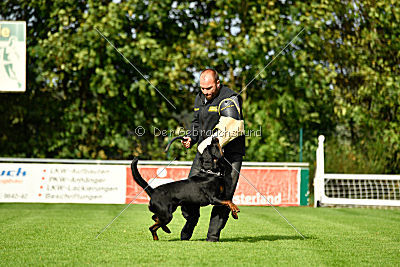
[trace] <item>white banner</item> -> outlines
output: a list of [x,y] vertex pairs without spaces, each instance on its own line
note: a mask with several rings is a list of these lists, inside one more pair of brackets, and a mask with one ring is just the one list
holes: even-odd
[[70,164],[33,164],[5,163],[0,165],[0,202],[28,202],[51,203],[90,203],[121,204],[125,203],[126,193],[126,166],[120,165],[92,165]]
[[[67,203],[83,203],[116,204],[132,203],[137,204],[147,204],[149,200],[148,196],[143,190],[133,179],[128,161],[114,164],[56,163],[0,163],[0,202]],[[308,204],[304,199],[308,190],[301,191],[301,168],[291,167],[243,167],[233,200],[237,205],[250,205],[267,206],[271,203],[280,206],[300,206],[303,197],[303,205]],[[173,166],[165,167],[169,162],[164,165],[151,165],[151,161],[146,165],[138,165],[139,171],[145,180],[149,181],[150,186],[154,188],[158,185],[187,178],[190,170],[190,166]],[[249,182],[255,186],[258,191],[253,189]],[[308,178],[304,181],[308,184]]]
[[24,92],[26,89],[26,21],[0,21],[0,92]]

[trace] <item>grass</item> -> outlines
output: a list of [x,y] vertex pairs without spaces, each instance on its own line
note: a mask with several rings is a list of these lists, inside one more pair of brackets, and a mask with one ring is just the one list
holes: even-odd
[[145,205],[131,205],[98,239],[94,238],[125,206],[121,205],[42,204],[0,204],[0,265],[5,266],[28,265],[110,265],[175,266],[266,265],[325,266],[348,265],[400,265],[400,210],[341,208],[279,207],[279,210],[307,237],[304,241],[271,207],[241,207],[238,221],[230,219],[222,233],[220,243],[209,243],[204,241],[206,235],[211,207],[201,208],[201,218],[191,241],[179,241],[179,233],[184,223],[179,208],[170,224],[171,234],[159,231],[160,241],[156,242],[152,240],[148,227],[152,224],[151,214]]

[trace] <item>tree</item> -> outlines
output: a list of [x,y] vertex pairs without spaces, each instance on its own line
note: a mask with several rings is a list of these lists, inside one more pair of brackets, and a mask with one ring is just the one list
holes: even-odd
[[[325,134],[329,142],[326,150],[333,162],[345,162],[347,166],[335,165],[337,171],[348,169],[359,170],[372,165],[367,171],[395,172],[400,167],[399,128],[399,45],[396,41],[399,34],[399,3],[387,0],[357,2],[316,0],[303,2],[285,1],[160,1],[43,1],[35,0],[28,3],[23,1],[5,1],[0,4],[2,12],[0,19],[23,20],[28,21],[28,91],[22,95],[3,94],[0,99],[1,125],[3,130],[0,135],[2,156],[125,159],[137,155],[149,159],[166,159],[163,149],[171,135],[183,134],[185,129],[189,129],[195,95],[198,91],[198,75],[205,67],[214,67],[221,75],[223,83],[240,93],[244,100],[244,114],[247,133],[261,130],[262,136],[247,136],[247,161],[297,161],[299,129],[304,128],[304,159],[310,162],[314,160],[318,134]],[[186,153],[180,146],[174,145],[170,156],[192,160],[195,150]],[[140,137],[134,130],[141,126],[147,133]]]

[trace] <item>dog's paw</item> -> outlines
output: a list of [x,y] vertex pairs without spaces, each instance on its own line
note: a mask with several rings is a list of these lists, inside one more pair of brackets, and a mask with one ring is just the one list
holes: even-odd
[[235,204],[231,205],[233,206],[231,214],[234,219],[238,219],[238,214],[240,211],[240,210]]
[[232,211],[231,214],[233,218],[237,220],[238,218],[238,214],[236,213],[240,211]]
[[163,225],[162,227],[161,225],[162,230],[167,233],[170,234],[171,232],[169,228],[167,226]]

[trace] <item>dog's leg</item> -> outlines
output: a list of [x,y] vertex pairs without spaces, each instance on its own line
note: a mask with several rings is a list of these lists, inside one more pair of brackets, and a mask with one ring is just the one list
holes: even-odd
[[212,199],[210,204],[215,205],[224,205],[229,207],[232,213],[232,217],[235,219],[238,219],[238,214],[236,214],[240,212],[239,208],[231,201],[229,200],[221,200],[217,198],[213,197],[210,199]]
[[238,214],[236,214],[240,212],[240,211],[238,207],[231,201],[230,201],[225,200],[220,202],[222,203],[220,204],[228,206],[231,210],[232,214],[232,216],[234,219],[238,219]]
[[[161,225],[162,230],[167,233],[170,234],[171,232],[169,228],[165,225]],[[152,217],[152,218],[155,222],[159,222],[159,221],[158,217],[154,214]]]
[[155,224],[149,227],[150,232],[152,233],[153,239],[153,240],[158,241],[159,239],[157,233],[157,231],[160,227],[160,225],[157,221]]
[[171,233],[170,229],[165,225],[162,225],[161,227],[163,231],[169,234]]
[[152,233],[153,239],[154,240],[156,241],[159,240],[157,233],[157,231],[161,226],[161,224],[157,216],[154,214],[152,217],[152,218],[155,222],[155,224],[153,224],[153,225],[149,227],[150,232]]

